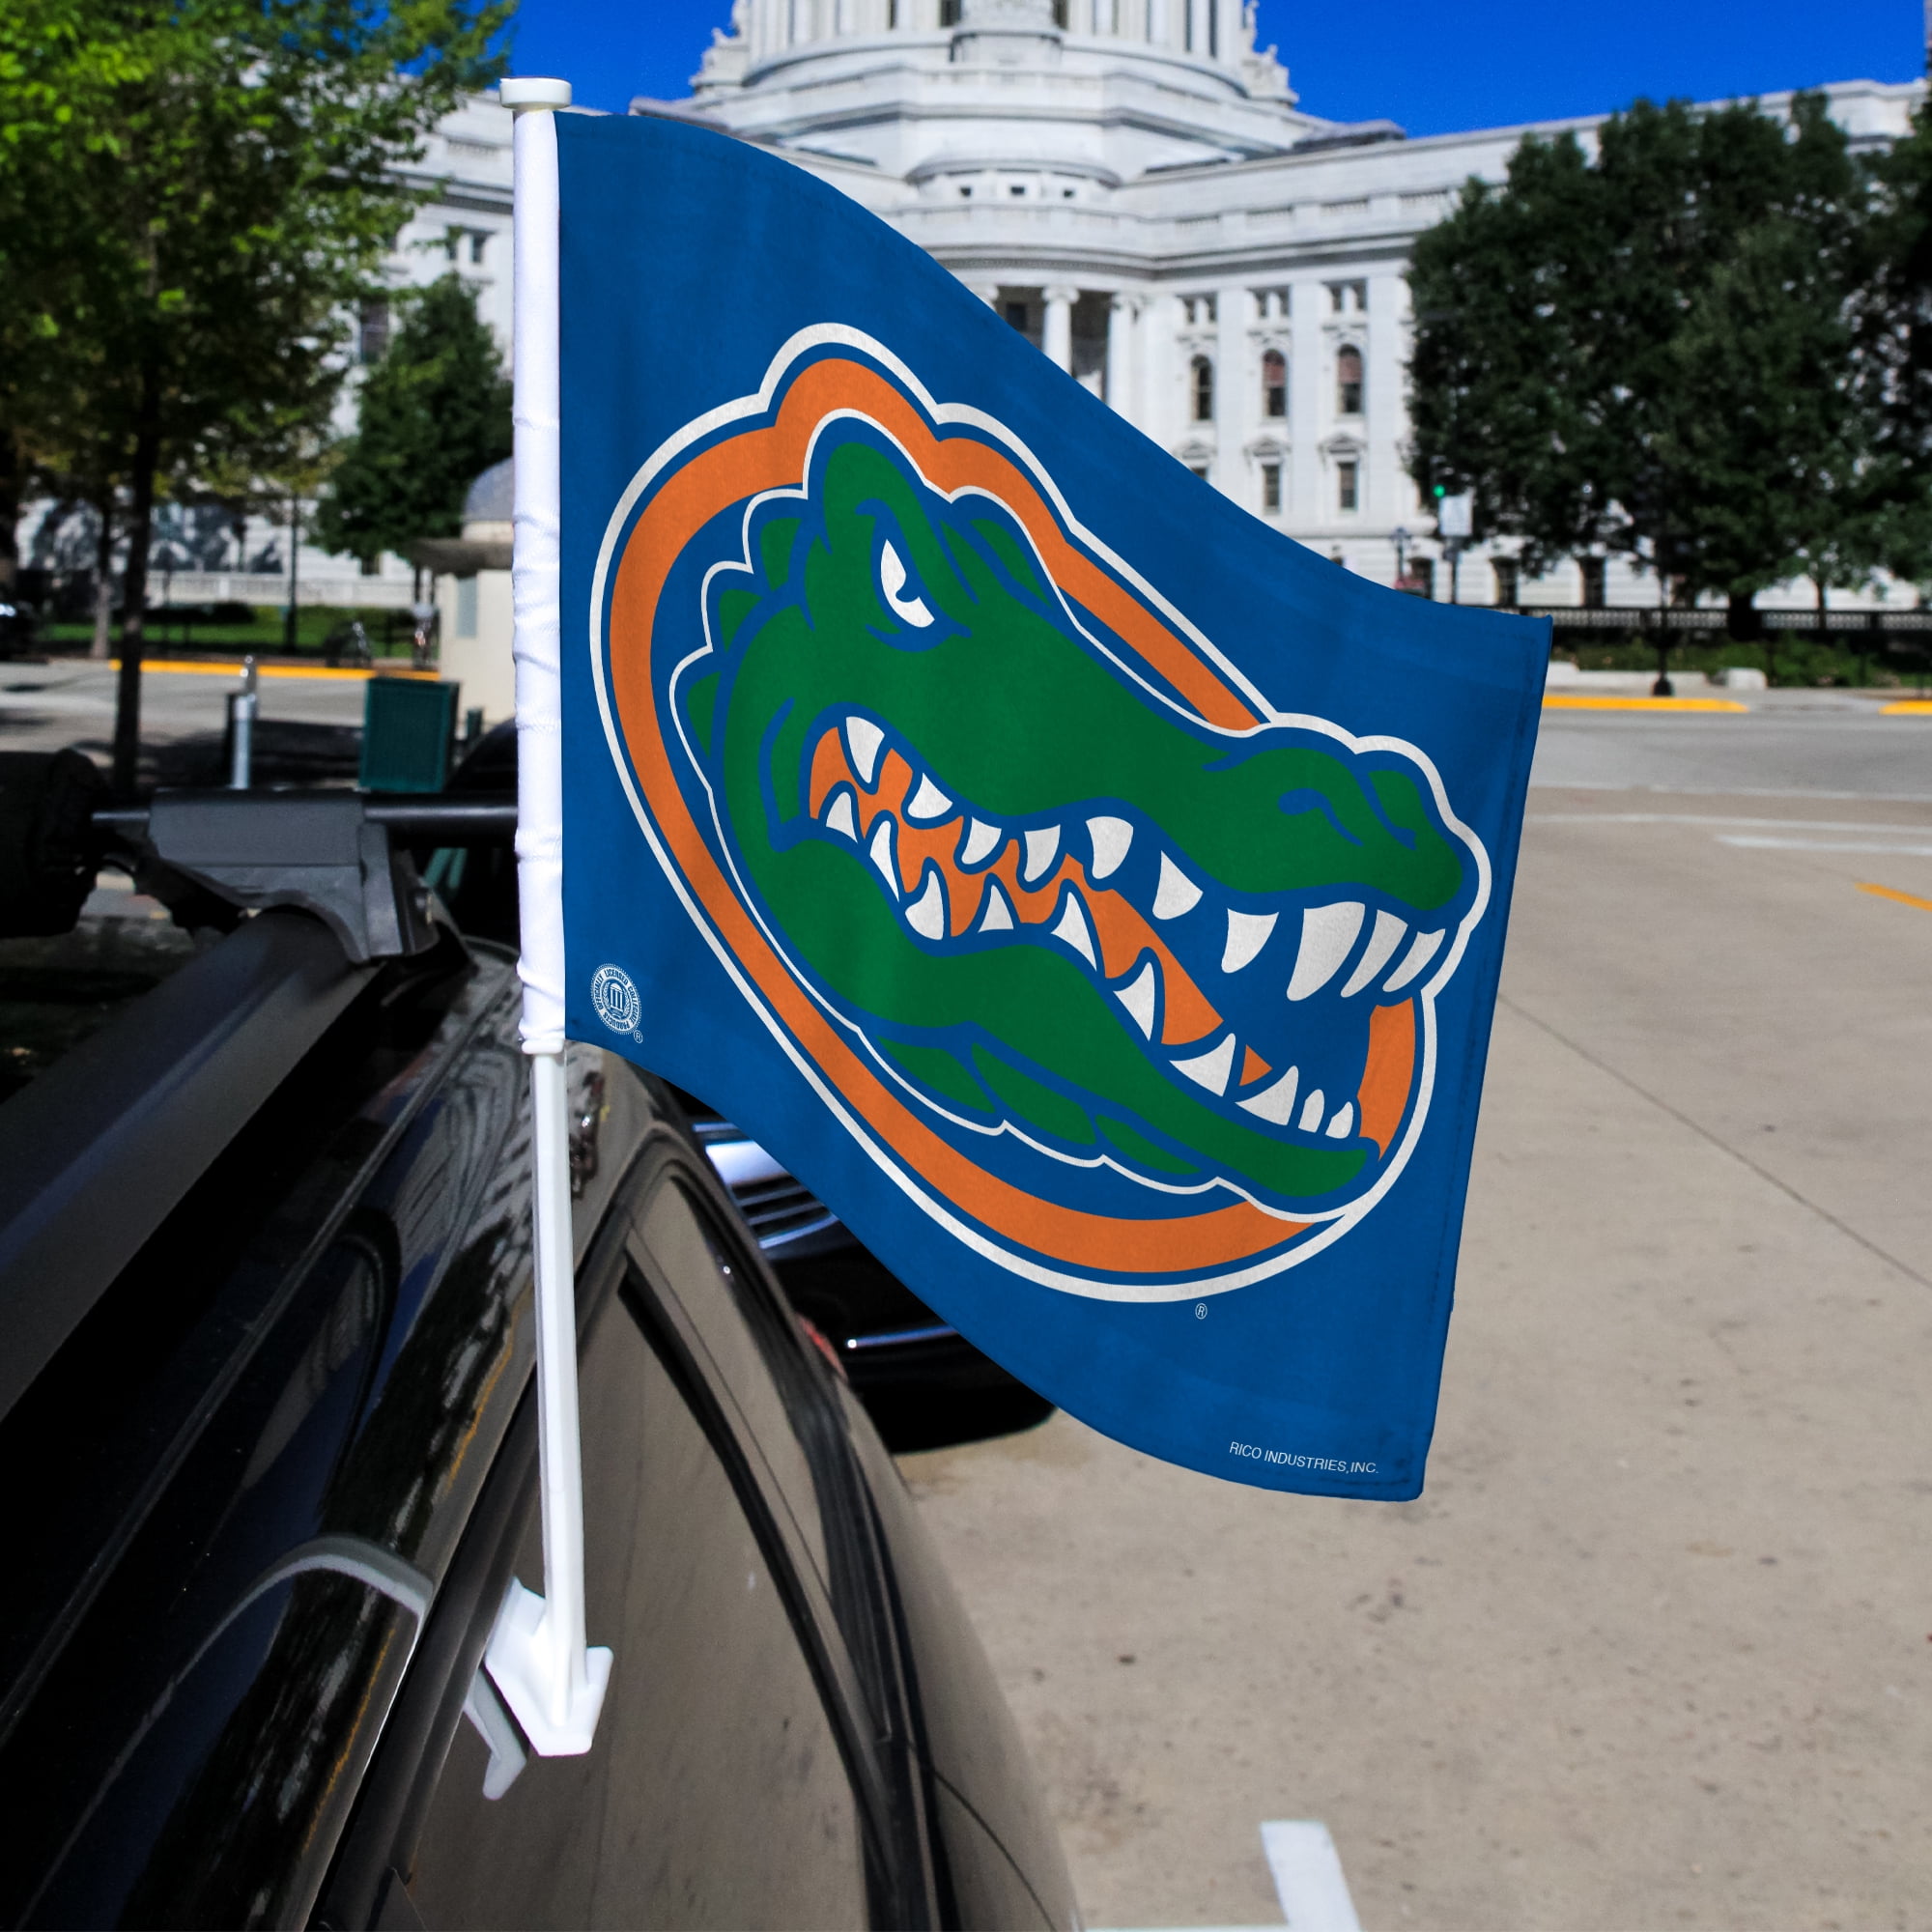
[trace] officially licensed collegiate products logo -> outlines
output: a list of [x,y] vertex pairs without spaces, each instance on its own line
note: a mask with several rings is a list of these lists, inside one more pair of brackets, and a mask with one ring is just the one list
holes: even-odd
[[591,979],[590,995],[593,1009],[606,1026],[618,1034],[635,1035],[640,1019],[640,1000],[636,986],[629,975],[620,968],[609,964],[599,967]]
[[[1149,1302],[1201,1296],[1274,1275],[1341,1237],[1388,1196],[1426,1125],[1436,1068],[1435,1007],[1490,897],[1490,862],[1422,749],[1393,737],[1356,736],[1253,685],[1132,567],[1091,536],[1031,451],[983,412],[935,403],[884,347],[829,325],[801,333],[777,356],[757,394],[690,423],[643,466],[609,523],[593,582],[593,670],[609,742],[642,828],[692,921],[839,1122],[927,1214],[983,1256],[1031,1280],[1084,1295]],[[592,987],[597,1013],[620,1032],[636,1027],[637,990],[608,966]]]

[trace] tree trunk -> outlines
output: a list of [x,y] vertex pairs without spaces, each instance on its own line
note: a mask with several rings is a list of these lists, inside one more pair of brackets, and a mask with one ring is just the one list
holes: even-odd
[[11,430],[0,431],[0,594],[10,590],[16,581],[18,557],[16,532],[20,511],[21,470],[17,441]]
[[140,416],[133,453],[128,554],[121,629],[121,653],[112,760],[112,789],[119,798],[131,799],[136,794],[140,739],[141,675],[148,569],[159,448],[157,382],[152,369],[144,374]]
[[1730,592],[1727,597],[1726,631],[1731,639],[1737,642],[1758,641],[1763,636],[1762,614],[1754,605],[1754,592]]
[[94,595],[94,632],[89,654],[92,660],[106,661],[111,656],[113,527],[114,495],[110,489],[96,507],[98,519],[96,580]]

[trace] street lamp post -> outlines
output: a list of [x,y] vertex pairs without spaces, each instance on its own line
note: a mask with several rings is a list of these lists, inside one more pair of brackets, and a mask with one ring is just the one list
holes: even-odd
[[1473,497],[1468,491],[1450,496],[1438,486],[1435,504],[1438,534],[1450,563],[1450,604],[1459,602],[1459,573],[1460,555],[1469,543],[1473,533]]
[[293,493],[290,499],[290,554],[288,599],[284,620],[284,652],[293,656],[297,649],[298,573],[298,551],[300,536],[299,500]]

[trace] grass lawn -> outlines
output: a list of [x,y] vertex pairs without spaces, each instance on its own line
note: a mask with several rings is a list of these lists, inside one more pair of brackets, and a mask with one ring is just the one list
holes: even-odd
[[[157,657],[187,650],[199,655],[286,654],[285,611],[274,608],[257,608],[248,621],[212,621],[206,611],[170,611],[157,608],[148,613],[145,640],[145,654]],[[412,631],[412,618],[406,610],[298,606],[295,654],[322,659],[328,634],[359,616],[373,653],[378,657],[409,657]],[[40,628],[41,648],[62,655],[87,648],[93,638],[93,624],[49,622]]]

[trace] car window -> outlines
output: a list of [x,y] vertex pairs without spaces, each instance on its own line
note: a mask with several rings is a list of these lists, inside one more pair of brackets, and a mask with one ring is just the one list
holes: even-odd
[[[529,1759],[496,1801],[482,1793],[490,1754],[473,1723],[459,1724],[406,1876],[409,1900],[426,1926],[858,1926],[868,1922],[864,1817],[782,1590],[725,1463],[645,1335],[649,1292],[639,1282],[605,1304],[581,1358],[589,1639],[612,1646],[616,1659],[595,1746],[583,1758]],[[541,1581],[541,1531],[533,1511],[516,1572],[532,1588]]]
[[647,1196],[638,1216],[639,1258],[684,1313],[715,1373],[738,1409],[741,1423],[758,1445],[821,1574],[826,1564],[825,1525],[816,1484],[792,1418],[798,1391],[787,1387],[802,1367],[791,1335],[774,1331],[773,1314],[751,1273],[746,1258],[736,1253],[681,1181],[668,1176]]
[[876,1722],[883,1726],[886,1707],[881,1686],[886,1640],[879,1623],[879,1592],[868,1496],[837,1409],[832,1378],[803,1345],[795,1319],[742,1242],[730,1234],[693,1187],[673,1170],[660,1179],[638,1213],[636,1254],[657,1283],[666,1306],[676,1313],[733,1406],[738,1432],[750,1437],[844,1637],[844,1650]]

